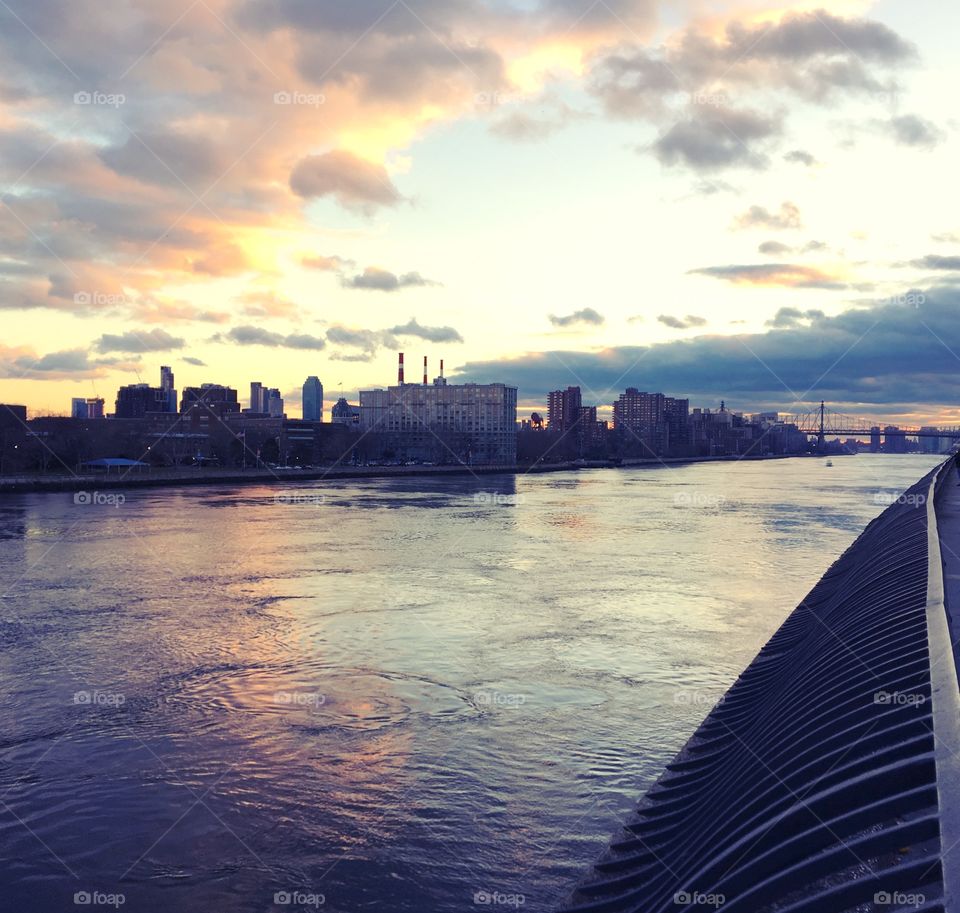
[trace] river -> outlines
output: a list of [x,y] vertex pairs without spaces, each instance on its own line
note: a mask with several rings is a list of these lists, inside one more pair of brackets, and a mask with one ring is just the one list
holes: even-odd
[[185,488],[103,493],[4,496],[0,508],[0,908],[21,913],[121,907],[132,913],[295,910],[457,913],[492,906],[549,912],[566,895],[633,804],[773,631],[871,518],[941,458],[865,454],[833,460],[799,459],[509,476],[372,479],[284,486]]

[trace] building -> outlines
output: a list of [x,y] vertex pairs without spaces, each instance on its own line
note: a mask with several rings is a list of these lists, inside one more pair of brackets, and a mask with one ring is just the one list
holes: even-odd
[[278,388],[270,388],[263,391],[263,411],[271,417],[284,417],[284,401]]
[[0,430],[10,430],[21,431],[26,428],[27,418],[27,411],[26,406],[22,405],[6,404],[0,404]]
[[879,426],[872,426],[870,432],[870,452],[876,453],[881,451],[881,430]]
[[185,387],[180,405],[181,414],[199,410],[222,418],[224,415],[241,412],[236,390],[223,385],[209,383],[205,383],[198,387]]
[[345,398],[341,397],[336,402],[331,411],[331,419],[332,423],[340,425],[360,425],[360,407],[349,403]]
[[580,386],[571,386],[564,390],[559,390],[548,393],[548,430],[555,432],[564,433],[570,431],[579,423],[581,417],[582,399]]
[[666,396],[661,393],[642,392],[634,388],[627,388],[613,405],[613,415],[614,429],[620,432],[626,441],[634,441],[642,451],[655,454],[682,453],[690,446],[690,434],[689,401]]
[[517,441],[517,388],[502,383],[450,385],[442,375],[429,384],[410,384],[401,382],[390,388],[360,391],[360,427],[366,433],[377,433],[381,457],[401,461],[418,460],[427,462],[508,465],[515,465]]
[[71,417],[77,419],[100,419],[104,418],[104,400],[101,398],[72,398],[71,403]]
[[175,388],[174,374],[172,370],[169,366],[161,366],[160,371],[160,387],[167,392],[168,407],[165,411],[172,413],[177,413],[177,392]]
[[152,387],[144,382],[120,387],[115,404],[114,417],[119,418],[142,418],[148,413],[168,413],[170,400],[168,391],[158,387]]
[[907,442],[905,434],[896,425],[888,425],[883,428],[884,435],[883,451],[889,453],[907,453]]
[[249,412],[254,413],[265,413],[268,411],[264,407],[264,402],[263,397],[264,389],[261,382],[253,381],[250,385],[250,395]]
[[302,417],[304,421],[322,421],[324,396],[323,387],[318,377],[310,375],[304,383],[302,390]]

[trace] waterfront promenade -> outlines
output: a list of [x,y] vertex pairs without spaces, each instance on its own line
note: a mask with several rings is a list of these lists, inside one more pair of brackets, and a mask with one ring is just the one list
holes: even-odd
[[868,526],[774,634],[665,770],[563,909],[573,911],[656,913],[714,910],[730,913],[839,913],[843,911],[960,911],[960,697],[954,641],[960,625],[960,477],[953,457],[914,485]]
[[662,457],[625,459],[620,464],[605,460],[540,463],[529,465],[361,465],[339,464],[308,469],[277,469],[261,468],[233,469],[182,467],[111,472],[67,472],[0,476],[0,493],[44,492],[236,484],[287,484],[311,481],[370,478],[392,478],[412,476],[439,476],[542,473],[575,471],[585,469],[669,466],[699,463],[781,460],[809,456],[804,454],[756,456]]

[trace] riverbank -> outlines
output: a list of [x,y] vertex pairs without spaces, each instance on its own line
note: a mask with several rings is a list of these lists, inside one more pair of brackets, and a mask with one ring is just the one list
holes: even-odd
[[449,466],[334,466],[307,470],[285,469],[223,469],[201,468],[154,469],[115,474],[101,473],[65,473],[0,477],[0,494],[105,490],[235,484],[287,484],[310,481],[365,478],[389,478],[413,476],[523,474],[648,466],[669,466],[696,463],[776,460],[807,455],[796,454],[768,456],[678,457],[623,460],[621,464],[608,461],[578,461],[548,464],[476,466],[455,465]]

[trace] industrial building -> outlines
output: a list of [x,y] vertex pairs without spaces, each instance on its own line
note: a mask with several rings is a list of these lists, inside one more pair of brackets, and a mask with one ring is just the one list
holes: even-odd
[[439,463],[462,463],[480,465],[515,465],[517,436],[516,426],[517,388],[502,383],[450,385],[443,375],[443,361],[439,375],[429,384],[426,357],[422,384],[404,382],[403,356],[400,352],[397,386],[360,392],[360,427],[365,434],[376,434],[380,458]]

